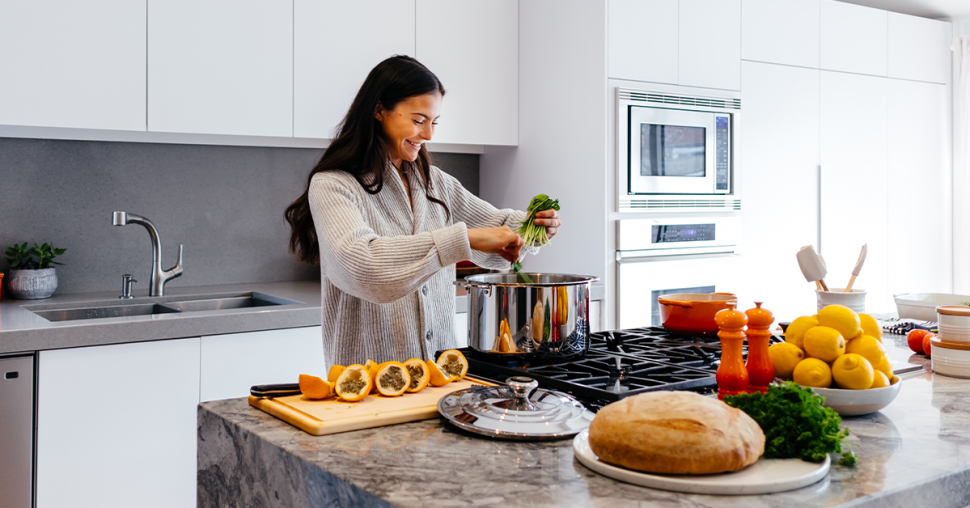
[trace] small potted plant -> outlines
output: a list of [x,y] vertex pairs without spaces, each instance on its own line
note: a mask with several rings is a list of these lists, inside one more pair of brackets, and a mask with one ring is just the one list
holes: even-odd
[[45,243],[39,247],[36,243],[29,249],[26,242],[19,245],[14,245],[5,249],[6,259],[11,268],[8,281],[8,290],[11,296],[17,299],[49,299],[57,287],[57,279],[56,270],[52,265],[63,265],[52,260],[61,255],[67,250],[55,248],[50,244]]

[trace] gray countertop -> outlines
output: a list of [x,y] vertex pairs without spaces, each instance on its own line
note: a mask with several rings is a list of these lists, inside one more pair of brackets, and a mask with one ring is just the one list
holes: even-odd
[[[31,311],[54,307],[84,307],[119,304],[118,292],[98,292],[57,295],[45,300],[0,300],[0,355],[77,347],[137,342],[320,325],[320,281],[295,281],[297,282],[253,283],[229,285],[167,288],[164,297],[148,297],[147,290],[135,291],[135,298],[125,303],[162,303],[192,296],[226,297],[256,292],[301,302],[295,305],[243,308],[225,310],[52,322],[41,317]],[[467,312],[467,297],[464,289],[457,287],[456,292],[456,312]],[[605,292],[602,285],[594,285],[591,289],[592,299],[602,299]]]
[[[438,419],[320,437],[312,436],[254,408],[243,399],[208,402],[199,406],[199,506],[385,506],[414,507],[477,506],[590,506],[616,508],[638,506],[709,507],[875,506],[886,508],[918,506],[961,507],[970,504],[970,396],[970,381],[937,375],[927,370],[902,376],[903,384],[898,398],[884,410],[865,416],[843,418],[844,425],[852,431],[848,440],[861,459],[855,469],[834,465],[826,479],[808,487],[780,494],[736,497],[678,494],[621,483],[588,470],[574,459],[570,440],[549,442],[516,442],[492,440],[461,432]],[[927,357],[906,353],[904,337],[887,336],[885,341],[894,360],[929,365]]]

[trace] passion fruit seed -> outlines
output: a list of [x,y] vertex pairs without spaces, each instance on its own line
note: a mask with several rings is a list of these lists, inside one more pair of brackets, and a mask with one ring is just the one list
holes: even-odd
[[380,384],[383,386],[391,386],[395,391],[399,391],[405,386],[406,382],[401,370],[397,368],[390,368],[383,373],[380,378]]
[[446,373],[453,377],[457,377],[460,376],[463,368],[461,364],[457,360],[454,356],[450,356],[448,361],[442,368]]
[[343,382],[341,386],[341,391],[348,393],[358,393],[366,387],[366,382],[359,379],[349,379]]
[[409,389],[413,389],[417,388],[420,384],[420,377],[424,375],[425,372],[422,365],[408,365],[406,367],[411,378]]

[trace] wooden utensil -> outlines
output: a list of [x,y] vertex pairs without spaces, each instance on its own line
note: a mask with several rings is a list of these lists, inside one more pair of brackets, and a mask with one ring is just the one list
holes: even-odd
[[861,250],[860,255],[855,266],[852,271],[852,274],[844,292],[851,292],[851,290],[856,278],[859,274],[864,263],[867,255],[867,244],[864,244]]
[[818,287],[825,291],[829,290],[823,279],[828,272],[824,263],[811,245],[800,248],[796,256],[800,268],[807,281],[814,281]]

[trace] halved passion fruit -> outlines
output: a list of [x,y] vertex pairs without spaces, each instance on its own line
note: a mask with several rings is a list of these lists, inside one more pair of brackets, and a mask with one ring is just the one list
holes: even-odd
[[333,391],[333,387],[331,383],[319,377],[305,374],[300,374],[299,379],[299,387],[304,396],[309,399],[324,399],[332,395]]
[[381,395],[388,396],[398,396],[403,394],[410,385],[411,380],[407,368],[399,362],[393,361],[385,362],[377,372],[375,378],[377,390]]
[[372,383],[372,387],[371,392],[376,392],[376,383],[374,383],[376,374],[381,365],[368,358],[363,366],[368,373],[371,379]]
[[334,383],[340,375],[345,369],[346,367],[339,365],[335,365],[330,368],[328,374],[327,379],[330,383]]
[[436,387],[443,386],[453,381],[450,375],[445,372],[433,361],[429,359],[426,363],[429,372],[430,384]]
[[430,378],[430,374],[426,363],[422,360],[416,358],[412,358],[403,363],[410,376],[410,384],[406,391],[410,393],[421,391],[423,389],[429,384]]
[[373,386],[373,381],[365,368],[358,364],[348,365],[340,375],[335,383],[335,389],[337,396],[346,401],[355,402],[364,399],[370,392]]
[[467,360],[461,352],[455,349],[451,349],[444,352],[440,355],[436,363],[441,369],[451,377],[453,381],[457,381],[463,379],[467,373],[468,369],[468,364]]

